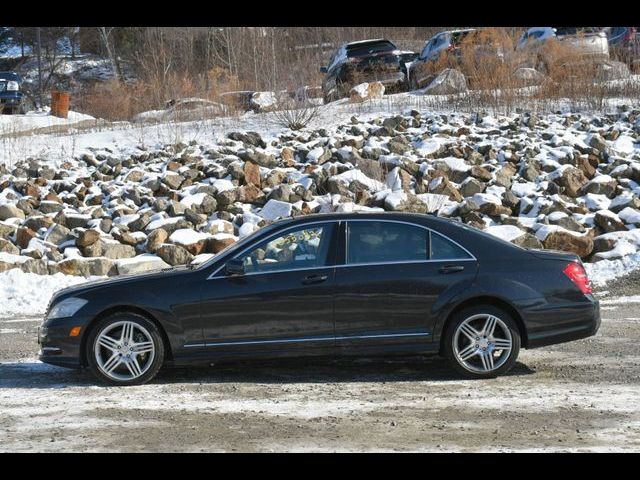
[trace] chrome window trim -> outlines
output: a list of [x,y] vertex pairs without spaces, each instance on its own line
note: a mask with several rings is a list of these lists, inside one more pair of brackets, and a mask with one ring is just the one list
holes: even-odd
[[385,334],[361,335],[330,337],[319,337],[315,338],[311,337],[305,337],[289,339],[264,340],[258,341],[245,341],[223,342],[215,342],[183,345],[185,348],[202,347],[210,348],[209,347],[227,346],[240,345],[265,344],[294,343],[306,342],[339,340],[360,339],[383,338],[408,337],[423,336],[429,337],[431,333],[425,332],[415,332],[411,333]]
[[[400,220],[380,219],[349,219],[345,221],[346,225],[345,230],[345,256],[344,261],[346,266],[355,265],[379,265],[401,263],[413,263],[451,261],[477,261],[477,258],[467,249],[454,240],[443,234],[423,225],[415,223]],[[460,259],[432,259],[408,261],[384,262],[353,264],[347,264],[348,254],[348,238],[349,222],[380,222],[404,224],[424,229],[425,230],[430,233],[434,233],[457,246],[470,256],[470,258]]]
[[[328,223],[334,223],[338,229],[341,221],[346,224],[344,230],[345,263],[339,264],[314,267],[277,270],[266,272],[252,272],[242,275],[242,277],[256,275],[269,274],[332,268],[341,268],[363,266],[372,266],[419,263],[451,262],[474,261],[478,259],[467,249],[456,241],[445,235],[421,224],[401,220],[383,219],[362,218],[360,219],[343,219],[323,220],[311,222],[307,224],[297,225],[292,226],[274,233],[262,241],[268,241],[292,229]],[[346,263],[348,256],[348,232],[349,222],[379,222],[403,224],[424,229],[428,232],[436,234],[457,246],[469,255],[470,258],[434,259],[383,262],[350,264]],[[224,276],[215,276],[226,266],[223,264],[206,278],[209,280],[220,278],[228,278]],[[232,257],[236,258],[255,246],[253,243]]]
[[[314,225],[332,223],[336,223],[336,220],[319,220],[316,221],[299,225],[294,225],[278,231],[260,241],[260,243],[271,240],[295,228],[305,228]],[[327,266],[293,269],[272,271],[268,272],[253,272],[244,274],[243,276],[268,273],[275,273],[287,271],[307,270],[323,268],[331,268],[331,265],[325,265]],[[256,243],[253,243],[234,255],[232,258],[237,258],[252,248],[255,248]],[[223,264],[206,278],[209,280],[216,278],[227,278],[225,277],[215,277],[216,274],[226,266]]]

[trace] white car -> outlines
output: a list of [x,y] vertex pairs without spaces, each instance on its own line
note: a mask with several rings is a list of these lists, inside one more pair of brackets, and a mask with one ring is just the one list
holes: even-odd
[[605,31],[597,27],[533,27],[524,32],[520,38],[516,47],[516,51],[539,46],[552,38],[574,49],[581,55],[588,56],[609,58],[609,46],[607,36]]

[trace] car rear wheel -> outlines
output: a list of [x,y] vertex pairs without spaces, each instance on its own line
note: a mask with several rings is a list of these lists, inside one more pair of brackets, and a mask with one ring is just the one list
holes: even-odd
[[464,376],[470,378],[493,378],[509,371],[515,363],[519,353],[521,341],[518,328],[512,317],[506,312],[493,306],[487,305],[468,308],[458,312],[447,327],[444,339],[444,353],[456,370]]
[[141,315],[128,313],[113,315],[100,321],[91,332],[87,344],[87,358],[89,367],[94,375],[101,380],[113,385],[139,385],[147,382],[154,378],[162,365],[164,358],[164,344],[159,331],[155,324]]

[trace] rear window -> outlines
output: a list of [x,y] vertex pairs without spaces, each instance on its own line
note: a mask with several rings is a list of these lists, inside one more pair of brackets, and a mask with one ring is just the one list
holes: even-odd
[[388,41],[378,41],[374,42],[370,42],[362,43],[351,45],[346,45],[347,55],[349,57],[354,57],[367,55],[371,54],[376,53],[386,52],[396,50],[397,48],[392,42]]

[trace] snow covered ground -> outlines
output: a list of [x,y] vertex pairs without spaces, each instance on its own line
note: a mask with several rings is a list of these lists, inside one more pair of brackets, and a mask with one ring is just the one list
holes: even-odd
[[35,111],[27,112],[26,114],[4,115],[0,115],[0,137],[5,136],[11,136],[28,132],[32,132],[54,126],[72,126],[84,121],[95,120],[92,116],[72,111],[69,111],[67,119],[50,115],[48,106],[43,111],[39,112]]

